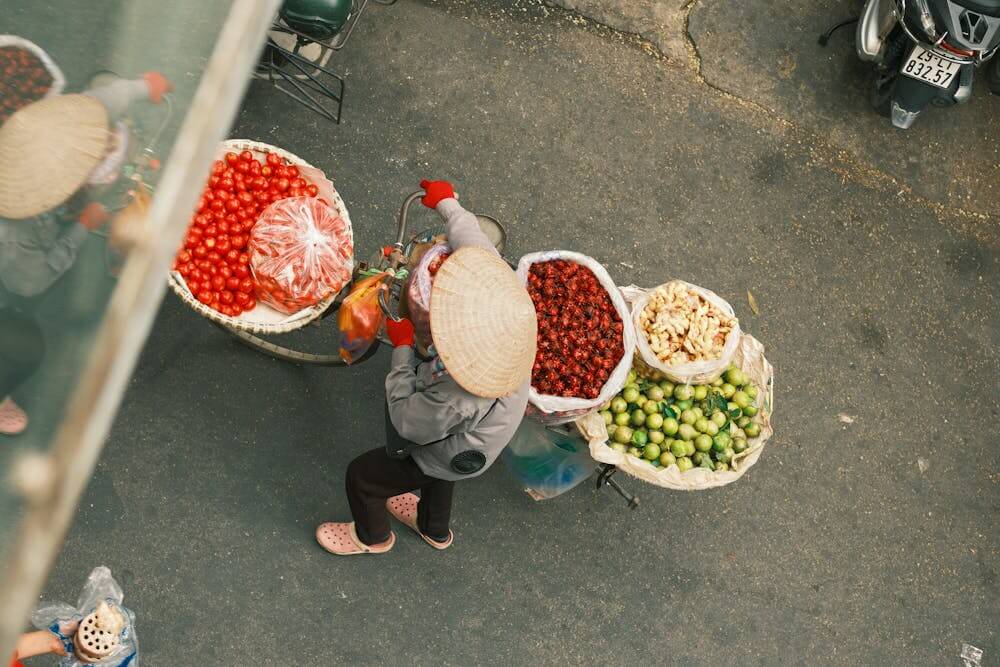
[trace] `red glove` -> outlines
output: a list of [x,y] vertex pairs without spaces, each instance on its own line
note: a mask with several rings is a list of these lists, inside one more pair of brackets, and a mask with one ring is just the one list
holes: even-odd
[[150,101],[157,104],[161,102],[165,94],[174,90],[174,86],[162,73],[155,71],[151,71],[144,74],[142,78],[144,79],[149,89],[149,97]]
[[407,346],[413,346],[415,341],[415,336],[414,327],[411,321],[405,318],[397,321],[387,317],[386,324],[386,331],[390,340],[394,347]]
[[425,179],[420,182],[420,187],[425,190],[426,194],[421,200],[423,205],[431,209],[435,209],[439,202],[443,200],[456,197],[451,183],[447,181],[430,181]]
[[91,202],[84,207],[79,217],[79,223],[89,230],[93,231],[101,227],[107,221],[109,216],[107,211],[103,205],[97,202]]

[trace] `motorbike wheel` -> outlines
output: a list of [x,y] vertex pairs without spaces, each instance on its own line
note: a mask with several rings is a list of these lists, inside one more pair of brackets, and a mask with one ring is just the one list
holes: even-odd
[[886,117],[891,117],[891,105],[894,97],[897,79],[899,75],[893,71],[880,71],[876,70],[872,82],[870,94],[870,102],[874,110],[880,115]]

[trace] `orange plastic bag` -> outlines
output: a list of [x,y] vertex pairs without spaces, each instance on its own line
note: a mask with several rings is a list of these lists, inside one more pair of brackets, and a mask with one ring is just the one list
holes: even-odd
[[363,279],[355,284],[350,293],[343,301],[338,314],[338,326],[341,332],[339,356],[348,364],[358,361],[368,350],[375,341],[384,318],[384,314],[378,302],[378,296],[389,276],[383,272]]

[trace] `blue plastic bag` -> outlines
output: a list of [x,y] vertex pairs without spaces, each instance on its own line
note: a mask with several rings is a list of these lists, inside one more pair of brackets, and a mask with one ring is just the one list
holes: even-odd
[[537,499],[549,499],[562,494],[583,482],[594,472],[595,465],[590,456],[588,444],[580,436],[573,426],[546,427],[532,419],[524,419],[502,455],[503,462],[515,477],[528,489],[530,494]]

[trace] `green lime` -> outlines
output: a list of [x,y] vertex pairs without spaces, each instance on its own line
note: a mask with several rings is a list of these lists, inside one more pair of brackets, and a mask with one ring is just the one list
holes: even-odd
[[742,411],[744,415],[751,417],[755,416],[758,412],[757,406],[752,403],[745,407]]
[[609,438],[611,438],[618,427],[616,424],[612,423],[612,424],[606,426],[607,431]]
[[696,421],[698,417],[693,410],[689,409],[681,412],[680,419],[681,423],[693,425]]
[[740,381],[742,375],[741,371],[736,367],[731,365],[725,372],[724,375],[725,382],[734,385],[739,385],[744,384]]
[[662,430],[665,434],[665,435],[672,436],[676,434],[679,428],[678,420],[672,418],[668,418],[663,421]]
[[627,375],[627,379],[626,384],[631,384],[636,382],[638,375],[636,369],[630,369]]
[[625,426],[629,424],[631,417],[629,413],[624,411],[618,413],[614,415],[614,423],[619,426]]
[[661,466],[666,467],[676,464],[676,458],[673,453],[669,452],[663,452],[660,457],[659,462]]
[[611,449],[617,452],[625,453],[628,450],[624,444],[615,442],[610,445]]
[[695,447],[698,452],[708,452],[712,447],[713,441],[711,437],[705,434],[700,434],[695,438],[694,443]]
[[616,414],[625,412],[627,409],[627,401],[620,396],[613,398],[611,404],[611,411]]
[[696,418],[700,418],[705,417],[705,413],[701,406],[696,406],[690,409],[696,416]]
[[721,387],[722,394],[727,400],[732,398],[732,397],[736,391],[736,387],[732,384],[726,383]]
[[687,441],[692,440],[698,433],[692,425],[688,424],[681,424],[678,429],[678,433],[681,439]]
[[729,470],[729,464],[725,462],[717,462],[715,468],[716,471],[724,471]]
[[700,467],[705,468],[710,470],[714,470],[715,466],[712,460],[710,455],[704,454],[700,466]]
[[693,403],[689,400],[684,401],[678,401],[674,404],[676,408],[681,411],[691,408]]
[[632,444],[639,448],[643,447],[647,444],[648,440],[647,433],[640,430],[636,430],[638,431],[634,431],[631,440]]
[[675,388],[674,384],[667,380],[664,380],[658,383],[659,388],[663,391],[665,396],[671,396]]
[[645,424],[646,414],[642,409],[636,409],[631,413],[631,417],[630,419],[631,425],[637,427]]
[[640,394],[640,396],[635,400],[633,404],[637,409],[641,409],[647,404],[648,400],[645,396]]
[[641,451],[636,447],[633,446],[628,448],[628,452],[627,453],[631,456],[638,457],[636,458],[641,458]]
[[742,416],[737,420],[737,424],[740,428],[744,428],[752,422],[751,418],[747,416]]
[[676,462],[680,471],[684,472],[693,468],[693,464],[690,458],[686,456],[678,457]]
[[715,436],[712,441],[712,448],[717,452],[721,451],[730,446],[733,441],[728,433],[722,432]]
[[659,459],[661,452],[660,447],[656,444],[649,443],[645,445],[643,452],[643,457],[646,459],[651,461],[655,459]]
[[674,396],[677,400],[682,401],[691,400],[694,393],[693,388],[689,385],[677,385],[674,390]]
[[696,420],[694,424],[694,428],[700,433],[704,433],[708,431],[709,420],[702,417]]
[[724,463],[729,463],[734,455],[735,451],[731,448],[727,447],[722,451],[715,454],[717,460]]
[[611,412],[605,411],[600,412],[600,413],[606,425],[611,425],[613,422],[613,416]]
[[721,428],[725,425],[728,420],[728,416],[723,411],[717,411],[711,415],[711,421],[715,423],[717,427]]
[[649,415],[657,414],[661,412],[661,406],[660,402],[650,399],[643,405],[644,412]]
[[700,401],[705,400],[708,394],[708,387],[704,385],[696,385],[693,389],[693,396],[694,400]]
[[757,438],[760,434],[760,426],[756,423],[749,423],[744,429],[747,438]]
[[663,432],[659,430],[652,430],[648,432],[648,437],[649,441],[653,443],[658,445],[662,444],[665,440],[665,436]]
[[691,457],[693,462],[695,466],[700,466],[704,459],[708,455],[702,452],[695,452]]
[[678,440],[674,440],[670,445],[669,450],[674,456],[678,458],[682,457],[686,455],[687,449],[684,441]]
[[653,467],[659,468],[660,467],[660,463],[658,459],[657,459],[650,461],[650,462]]
[[645,424],[649,429],[654,430],[658,430],[662,428],[664,420],[662,415],[658,413],[650,414],[646,417]]
[[613,437],[615,442],[626,444],[631,441],[633,434],[632,429],[627,426],[621,425],[615,431]]
[[745,409],[750,403],[750,398],[743,390],[739,390],[734,393],[732,397],[732,401],[738,405],[741,409]]
[[647,389],[646,394],[647,398],[654,401],[660,401],[664,399],[664,391],[660,387],[656,385],[652,385]]
[[745,393],[749,396],[752,400],[757,398],[758,394],[758,389],[755,385],[748,383],[744,388]]
[[711,382],[711,386],[714,387],[721,387],[724,383],[724,379],[720,376]]
[[733,438],[732,445],[735,453],[740,453],[744,451],[747,447],[747,443],[745,439],[741,437]]
[[633,386],[627,386],[622,392],[622,398],[628,403],[633,403],[639,397],[640,393],[637,387]]
[[707,430],[704,432],[711,436],[714,436],[719,433],[719,426],[713,421],[709,420],[707,426]]
[[696,448],[693,441],[689,440],[690,441],[685,441],[686,452],[687,456],[692,456],[696,452]]

